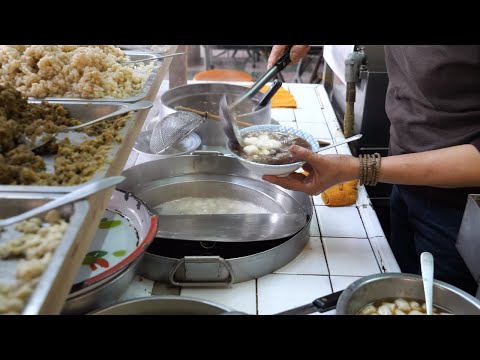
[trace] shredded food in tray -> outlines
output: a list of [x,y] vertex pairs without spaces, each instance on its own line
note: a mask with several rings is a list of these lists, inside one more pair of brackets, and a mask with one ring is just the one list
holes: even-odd
[[14,225],[16,231],[20,233],[19,237],[0,242],[0,262],[6,260],[18,260],[16,267],[16,278],[15,282],[2,282],[2,278],[0,278],[0,314],[17,314],[21,313],[50,261],[54,252],[61,241],[68,226],[67,222],[61,218],[57,210],[51,210],[45,217],[46,224],[40,218],[34,217]]
[[65,45],[1,45],[0,50],[0,84],[12,86],[26,96],[41,98],[46,97],[117,98],[125,98],[133,96],[139,93],[154,66],[153,62],[147,62],[122,65],[118,62],[130,60],[122,50],[112,45],[93,45],[87,46]]
[[[67,109],[58,104],[29,104],[26,99],[16,90],[10,87],[4,87],[0,85],[0,185],[76,185],[88,181],[106,162],[106,157],[113,143],[122,141],[120,131],[125,125],[128,115],[93,125],[77,131],[87,134],[90,138],[77,145],[73,144],[67,139],[57,142],[54,138],[43,150],[42,154],[33,153],[24,143],[26,138],[34,142],[36,136],[42,136],[46,133],[53,133],[64,127],[81,124],[81,121],[70,117]],[[54,156],[54,173],[46,171],[46,166],[43,156]]]

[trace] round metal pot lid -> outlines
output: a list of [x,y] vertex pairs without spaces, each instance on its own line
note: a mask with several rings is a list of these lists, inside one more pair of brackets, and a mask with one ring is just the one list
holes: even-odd
[[153,240],[157,231],[158,223],[158,215],[153,214],[143,202],[127,192],[115,189],[87,253],[77,274],[71,289],[70,295],[102,283],[121,271],[142,255]]

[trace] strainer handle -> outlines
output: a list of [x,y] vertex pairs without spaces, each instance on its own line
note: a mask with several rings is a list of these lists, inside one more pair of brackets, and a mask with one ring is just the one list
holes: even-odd
[[66,132],[76,130],[84,127],[89,126],[116,116],[124,114],[132,111],[136,111],[144,109],[148,109],[152,107],[153,103],[151,101],[143,100],[131,104],[116,111],[96,119],[76,126],[72,126],[62,130],[61,132]]

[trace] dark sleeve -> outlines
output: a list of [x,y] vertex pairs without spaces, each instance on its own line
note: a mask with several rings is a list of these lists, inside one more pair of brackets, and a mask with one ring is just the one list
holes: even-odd
[[472,142],[471,144],[475,146],[480,153],[480,138],[479,138],[473,141]]

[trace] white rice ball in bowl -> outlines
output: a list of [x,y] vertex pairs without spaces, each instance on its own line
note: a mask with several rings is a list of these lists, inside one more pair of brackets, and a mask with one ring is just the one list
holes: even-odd
[[[277,164],[267,164],[248,160],[242,157],[234,148],[234,144],[231,140],[227,140],[227,147],[233,156],[239,160],[241,164],[252,172],[260,176],[266,175],[283,176],[287,176],[291,173],[299,169],[305,162],[301,161],[287,164],[275,165]],[[248,134],[262,132],[286,134],[290,134],[303,139],[310,145],[310,148],[314,153],[320,150],[317,140],[310,134],[301,130],[289,127],[278,125],[256,125],[239,130],[244,139],[249,138]],[[243,148],[247,153],[251,151],[260,151],[260,154],[271,146],[273,148],[279,145],[270,139],[262,138],[262,135],[255,139],[247,141],[247,145]],[[257,142],[261,143],[261,147],[257,147]]]

